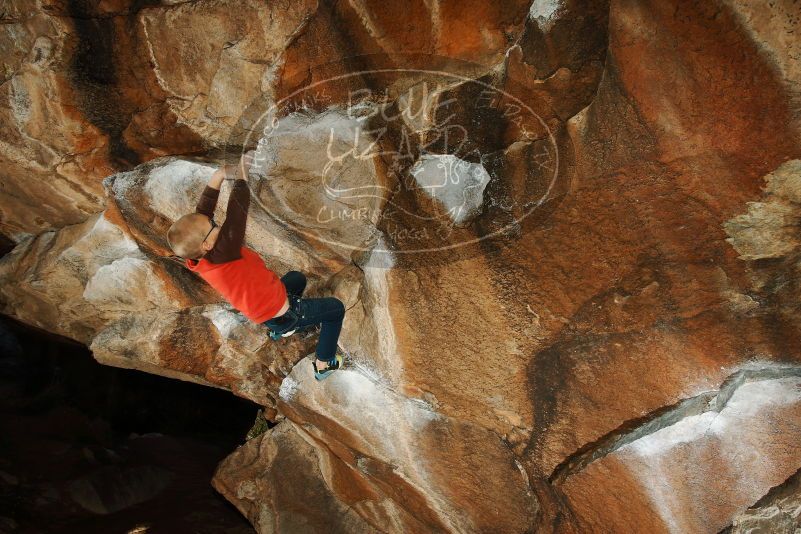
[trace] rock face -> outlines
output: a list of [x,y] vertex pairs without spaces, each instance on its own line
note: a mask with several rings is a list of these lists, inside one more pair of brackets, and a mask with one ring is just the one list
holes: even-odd
[[[714,396],[707,395],[686,401],[678,408],[616,439],[598,459],[590,457],[559,474],[557,480],[578,520],[581,531],[603,530],[606,525],[614,524],[625,530],[686,532],[717,531],[729,525],[732,516],[785,480],[800,461],[793,430],[787,431],[785,424],[794,429],[799,418],[801,387],[801,368],[776,368],[752,379],[747,371]],[[728,458],[739,458],[735,467],[729,464]],[[603,495],[596,492],[599,487],[604,487]]]
[[[133,202],[141,202],[139,195],[158,194],[159,201],[148,202],[149,210],[136,214],[154,221],[176,208],[191,211],[188,199],[201,188],[213,169],[206,165],[168,160],[113,177],[106,182],[114,199],[110,200],[108,209],[82,223],[29,238],[2,260],[3,300],[6,311],[31,324],[91,345],[96,359],[107,364],[146,371],[228,389],[269,407],[274,406],[281,380],[289,372],[295,360],[313,347],[313,339],[294,338],[290,341],[268,342],[261,327],[250,323],[182,267],[167,259],[154,255],[154,250],[164,251],[163,236],[136,230],[141,221],[133,216],[127,221],[125,217]],[[171,192],[180,204],[175,208],[166,197]],[[171,186],[163,183],[165,177],[173,182]],[[281,271],[280,264],[272,263],[274,269]]]
[[801,524],[801,502],[799,498],[801,491],[799,484],[801,480],[800,470],[781,485],[774,488],[764,497],[752,507],[736,517],[731,527],[724,532],[728,533],[763,532],[791,533],[797,531]]
[[28,234],[83,221],[88,215],[102,210],[104,199],[101,181],[106,175],[160,155],[195,152],[203,148],[203,140],[177,121],[166,102],[168,95],[160,87],[147,55],[144,26],[138,22],[136,8],[143,2],[42,1],[10,0],[2,5],[0,39],[3,56],[1,125],[3,141],[0,151],[2,233],[16,239]]
[[[329,460],[321,455],[324,451],[312,443],[304,432],[291,424],[283,422],[268,432],[249,441],[221,463],[219,469],[225,475],[215,477],[213,481],[216,489],[237,506],[259,532],[303,532],[372,533],[380,531],[372,527],[355,511],[335,496],[327,486],[322,470]],[[287,479],[293,479],[293,484],[287,484]]]
[[[228,389],[264,405],[278,425],[235,451],[217,470],[213,483],[261,532],[717,532],[723,529],[786,528],[795,512],[775,512],[798,497],[791,480],[799,466],[801,341],[801,81],[799,9],[791,0],[758,7],[752,2],[617,1],[453,2],[132,2],[121,1],[34,9],[12,2],[2,28],[14,46],[4,90],[19,95],[36,80],[58,80],[61,99],[12,100],[0,171],[9,176],[0,203],[4,232],[20,243],[0,261],[2,312],[89,344],[98,360]],[[215,164],[256,147],[247,241],[279,275],[292,268],[309,273],[311,294],[340,296],[348,310],[340,344],[352,361],[350,368],[318,384],[303,357],[313,349],[314,337],[274,344],[169,256],[164,235],[171,222],[191,209]],[[90,134],[97,173],[78,172],[65,182],[55,161],[79,144],[59,116],[65,109]],[[68,80],[54,64],[36,62],[45,40],[60,44],[50,55],[66,62],[102,56],[114,77],[90,70]],[[82,31],[97,27],[109,40],[81,48]],[[24,160],[44,176],[23,192]],[[62,198],[74,207],[57,217],[45,201]],[[73,93],[85,95],[83,107],[69,107]],[[119,102],[97,96],[114,86]],[[174,157],[198,150],[204,158]],[[47,159],[33,150],[48,145]]]

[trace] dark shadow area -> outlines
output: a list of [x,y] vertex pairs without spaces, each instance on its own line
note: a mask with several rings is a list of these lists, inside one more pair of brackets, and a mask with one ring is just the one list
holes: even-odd
[[218,463],[244,441],[260,407],[229,392],[132,370],[119,369],[98,364],[84,346],[23,325],[6,317],[0,317],[0,533],[209,533],[253,533],[253,529],[237,510],[212,488],[210,480]]
[[17,244],[9,237],[2,233],[0,233],[0,258],[1,258],[11,251]]

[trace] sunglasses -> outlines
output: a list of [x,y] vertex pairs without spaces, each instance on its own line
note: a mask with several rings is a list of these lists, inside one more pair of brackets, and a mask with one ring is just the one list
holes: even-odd
[[210,218],[211,226],[212,224],[211,228],[202,241],[205,242],[205,239],[206,240],[217,225],[214,220]]

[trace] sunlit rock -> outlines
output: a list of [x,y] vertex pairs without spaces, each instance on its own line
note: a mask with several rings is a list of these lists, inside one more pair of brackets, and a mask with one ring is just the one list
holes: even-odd
[[[568,476],[561,484],[581,527],[590,531],[613,525],[620,530],[646,530],[650,532],[718,532],[730,524],[732,518],[795,472],[801,459],[796,443],[801,436],[795,423],[801,414],[801,372],[796,368],[793,375],[743,383],[725,398],[720,395],[715,399],[716,407],[698,414],[691,414],[628,443],[589,464],[579,472]],[[729,458],[737,458],[736,466],[729,466]]]
[[801,526],[801,469],[784,482],[773,488],[763,497],[747,510],[735,517],[730,528],[724,531],[728,534],[739,534],[767,532],[793,532]]
[[735,217],[726,223],[726,231],[731,236],[728,240],[744,260],[756,260],[768,258],[780,258],[790,255],[801,246],[801,236],[797,230],[801,221],[801,161],[793,160],[784,164],[764,178],[767,182],[764,201],[748,203],[748,213]]
[[[368,524],[353,508],[353,504],[367,507],[367,503],[358,503],[355,499],[364,498],[364,489],[355,486],[349,490],[354,500],[343,501],[343,496],[334,494],[329,484],[340,484],[354,478],[339,460],[304,431],[289,421],[283,421],[276,427],[246,443],[220,463],[213,481],[215,488],[234,504],[251,522],[258,533],[291,532],[360,534],[381,532]],[[286,484],[287,476],[291,476],[298,484]]]
[[288,1],[270,4],[256,1],[179,3],[170,9],[144,9],[138,17],[144,31],[147,48],[159,86],[166,92],[169,107],[181,120],[205,139],[218,144],[228,143],[243,131],[234,129],[242,115],[255,99],[273,91],[274,78],[279,75],[283,63],[285,49],[305,26],[317,7],[314,1]]
[[[346,465],[337,468],[352,470],[369,490],[362,502],[351,505],[373,525],[381,525],[385,515],[396,516],[390,524],[408,524],[404,530],[412,531],[517,532],[534,519],[538,506],[528,481],[507,444],[494,433],[478,425],[445,416],[423,401],[405,397],[392,390],[387,380],[367,362],[357,361],[351,370],[345,370],[320,383],[315,382],[310,361],[301,361],[287,378],[280,393],[280,409],[295,424],[302,428]],[[413,515],[395,515],[397,507]],[[347,491],[346,487],[337,485],[337,493]]]
[[[160,2],[47,3],[46,15],[17,0],[1,13],[4,62],[1,232],[20,244],[0,261],[0,303],[5,314],[89,344],[100,361],[224,388],[263,404],[277,427],[242,446],[219,468],[214,483],[261,531],[450,532],[718,531],[724,528],[783,528],[791,521],[771,498],[797,470],[797,375],[737,381],[755,360],[763,368],[795,368],[801,360],[801,274],[797,6],[790,0],[775,1],[768,9],[755,3],[595,2],[585,0],[474,2]],[[304,355],[312,351],[315,336],[273,343],[170,256],[164,235],[171,222],[190,211],[214,167],[257,148],[246,242],[280,275],[292,268],[309,274],[309,295],[337,295],[348,308],[340,344],[351,366],[318,384]],[[214,220],[222,222],[229,191],[225,184]]]

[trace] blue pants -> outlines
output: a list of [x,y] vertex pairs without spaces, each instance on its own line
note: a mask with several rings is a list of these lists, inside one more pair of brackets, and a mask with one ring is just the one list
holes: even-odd
[[[345,312],[344,304],[338,299],[332,297],[320,298],[301,298],[306,286],[306,276],[298,271],[290,271],[280,278],[285,287],[294,313],[299,314],[299,321],[293,326],[296,330],[320,324],[321,329],[316,350],[316,358],[327,362],[334,359],[336,351],[338,338],[340,334]],[[272,330],[279,332],[283,330],[282,325],[286,320],[288,313],[271,319],[262,323]]]

